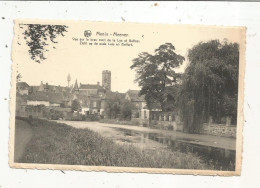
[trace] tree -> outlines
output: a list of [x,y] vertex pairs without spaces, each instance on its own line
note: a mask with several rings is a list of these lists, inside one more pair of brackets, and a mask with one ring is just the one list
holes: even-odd
[[19,73],[17,72],[16,78],[16,82],[20,82],[22,77],[21,73]]
[[72,102],[71,108],[72,112],[77,111],[79,111],[81,107],[79,103],[75,98]]
[[175,84],[180,76],[180,74],[176,73],[174,69],[179,67],[185,59],[184,57],[175,53],[175,47],[170,43],[165,43],[155,50],[154,56],[146,52],[140,53],[137,58],[133,59],[133,63],[130,68],[136,70],[136,80],[141,88],[140,95],[145,95],[145,99],[147,103],[148,108],[151,109],[154,103],[159,103],[162,110],[165,111],[167,104],[167,94],[168,92],[166,88]]
[[136,108],[131,102],[127,100],[123,100],[123,103],[121,104],[120,111],[121,118],[125,120],[131,120],[132,114],[132,113]]
[[176,109],[178,105],[178,99],[180,87],[181,85],[177,83],[172,86],[170,86],[166,87],[165,91],[165,95],[164,96],[166,99],[165,107],[165,111],[171,111],[171,112],[176,110]]
[[123,98],[121,94],[117,92],[107,92],[106,95],[106,99],[105,97],[106,103],[104,111],[106,116],[110,119],[114,119],[120,116],[120,112],[122,103],[123,103]]
[[[42,62],[41,61],[46,59],[44,55],[45,52],[50,51],[44,47],[50,45],[49,41],[50,42],[54,44],[59,42],[55,41],[55,39],[60,35],[65,37],[64,33],[68,31],[66,30],[68,27],[64,25],[51,25],[31,24],[19,24],[20,28],[25,29],[23,33],[25,41],[29,48],[28,52],[31,57],[31,59],[38,63]],[[55,49],[54,45],[53,48]],[[18,44],[20,44],[19,41]]]
[[183,112],[184,124],[185,130],[192,133],[196,133],[200,132],[203,122],[208,121],[210,116],[213,117],[213,121],[220,122],[222,116],[232,116],[234,121],[236,120],[237,104],[238,82],[239,52],[239,47],[237,43],[229,43],[225,41],[221,43],[217,40],[213,40],[208,42],[201,42],[189,50],[188,56],[189,66],[187,67],[183,76],[182,84],[179,95],[180,99],[179,104]]
[[111,92],[111,91],[106,93],[106,98],[105,96],[106,103],[104,111],[107,118],[112,119],[118,118],[126,120],[130,120],[132,115],[133,110],[137,109],[136,108],[132,103],[124,98],[124,94],[117,92]]

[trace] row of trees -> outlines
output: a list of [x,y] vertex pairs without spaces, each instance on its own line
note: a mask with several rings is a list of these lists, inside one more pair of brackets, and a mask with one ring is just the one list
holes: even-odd
[[179,68],[185,60],[183,56],[176,54],[174,46],[169,43],[163,44],[157,49],[153,55],[145,52],[140,53],[138,57],[134,59],[131,68],[136,70],[136,80],[141,88],[140,95],[144,95],[149,108],[152,109],[155,103],[160,104],[162,111],[170,111],[177,110],[182,117],[186,131],[193,133],[200,132],[203,122],[207,122],[211,116],[215,122],[220,122],[221,118],[227,116],[232,117],[233,123],[236,123],[237,111],[238,75],[239,63],[239,45],[236,43],[231,43],[227,41],[220,42],[216,39],[208,42],[201,42],[188,51],[187,60],[188,64],[184,73],[180,74],[176,73],[176,68]]

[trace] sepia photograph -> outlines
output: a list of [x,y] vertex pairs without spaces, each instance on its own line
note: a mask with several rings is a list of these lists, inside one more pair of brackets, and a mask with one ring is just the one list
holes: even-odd
[[245,27],[158,24],[76,21],[26,20],[14,20],[14,35],[12,49],[12,81],[10,111],[10,122],[9,163],[11,167],[18,168],[76,170],[118,172],[135,172],[214,175],[240,175],[241,169],[243,118],[243,105],[245,54]]

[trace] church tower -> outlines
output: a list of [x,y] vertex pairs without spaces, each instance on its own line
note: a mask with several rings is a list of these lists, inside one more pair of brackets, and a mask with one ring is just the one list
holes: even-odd
[[111,91],[111,71],[107,70],[103,70],[102,73],[102,85],[107,91]]

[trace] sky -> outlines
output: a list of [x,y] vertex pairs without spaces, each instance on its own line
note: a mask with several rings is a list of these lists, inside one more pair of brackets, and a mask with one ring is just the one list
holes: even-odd
[[[71,78],[70,84],[74,84],[77,78],[78,83],[87,84],[95,84],[98,82],[102,83],[102,70],[111,70],[111,87],[112,91],[125,92],[130,89],[139,89],[138,84],[134,82],[135,78],[135,71],[130,69],[133,59],[137,57],[140,52],[147,52],[153,54],[155,49],[166,42],[171,43],[175,46],[175,52],[185,57],[185,62],[175,71],[183,72],[187,64],[187,58],[188,50],[198,43],[202,41],[204,42],[217,39],[221,41],[225,39],[231,42],[241,43],[241,28],[223,27],[196,26],[158,24],[117,23],[93,22],[82,22],[84,21],[66,22],[61,22],[69,27],[64,37],[60,36],[55,39],[59,43],[54,44],[50,43],[48,47],[49,51],[45,53],[47,59],[38,64],[31,59],[28,52],[29,48],[26,44],[22,34],[24,30],[19,27],[17,21],[15,27],[15,36],[13,44],[12,54],[14,66],[22,76],[21,81],[25,81],[30,85],[40,85],[41,81],[53,85],[67,86],[67,75],[70,74]],[[97,39],[115,40],[121,46],[80,45],[79,38],[86,40]],[[133,46],[123,46],[116,40],[130,40],[139,40],[139,43],[132,43]],[[37,23],[46,24],[61,24],[58,22],[42,22],[38,21]],[[89,37],[85,37],[84,32],[88,30],[93,34]],[[33,23],[26,21],[19,21],[19,23]]]

